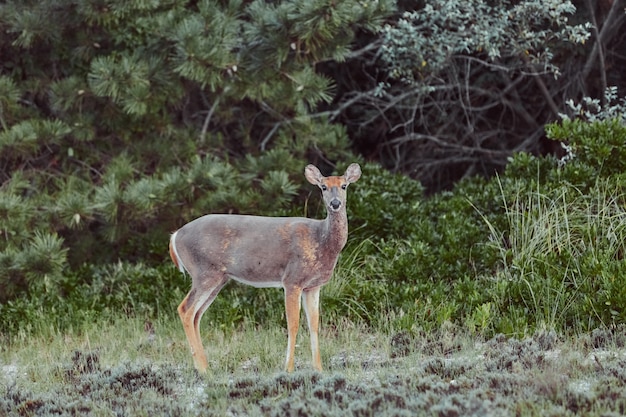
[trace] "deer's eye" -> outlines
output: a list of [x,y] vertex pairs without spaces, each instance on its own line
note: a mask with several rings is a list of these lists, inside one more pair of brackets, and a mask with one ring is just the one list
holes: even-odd
[[325,191],[327,190],[327,186],[323,184],[322,183],[321,188],[324,192]]
[[341,187],[344,191],[347,187],[347,184],[342,184]]

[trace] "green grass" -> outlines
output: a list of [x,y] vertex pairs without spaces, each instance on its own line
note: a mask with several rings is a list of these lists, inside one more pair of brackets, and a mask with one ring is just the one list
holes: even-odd
[[626,252],[626,210],[624,206],[625,196],[613,182],[599,179],[593,188],[585,194],[570,186],[546,190],[540,188],[530,191],[521,188],[515,193],[502,191],[507,227],[498,228],[485,219],[491,231],[490,241],[500,255],[499,267],[489,279],[493,284],[492,299],[497,315],[507,320],[514,320],[516,309],[522,318],[510,327],[512,332],[523,335],[527,330],[555,329],[559,331],[581,332],[600,327],[609,327],[624,323],[626,312],[624,308],[623,273],[626,269],[623,259]]
[[[20,333],[0,349],[0,359],[5,364],[15,364],[24,369],[50,370],[69,358],[76,351],[97,353],[101,366],[107,366],[127,362],[144,361],[159,365],[171,365],[193,368],[193,363],[181,324],[176,316],[159,321],[147,323],[139,318],[121,318],[111,323],[94,323],[81,329],[60,333],[53,330],[34,336]],[[245,323],[238,329],[225,330],[213,325],[207,312],[201,328],[201,335],[210,365],[210,371],[219,374],[245,372],[252,366],[255,371],[266,373],[282,370],[287,340],[286,330],[279,324],[273,323],[263,327]],[[358,337],[366,332],[364,328],[345,321],[331,325],[322,323],[321,334],[322,355],[325,360],[344,351],[355,350],[366,342],[373,349],[380,349],[385,343],[386,337],[383,333],[374,339],[374,332],[364,341]],[[309,368],[310,350],[308,331],[302,319],[297,344],[297,366],[303,369]]]

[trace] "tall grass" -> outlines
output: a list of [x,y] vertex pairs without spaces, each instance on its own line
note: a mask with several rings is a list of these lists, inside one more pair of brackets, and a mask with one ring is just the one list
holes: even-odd
[[322,288],[321,297],[322,318],[326,321],[336,321],[344,318],[348,318],[356,323],[379,324],[385,313],[389,311],[388,288],[379,276],[380,262],[379,258],[371,253],[377,253],[371,249],[376,245],[369,239],[365,239],[358,242],[353,242],[343,251],[330,281]]
[[[495,278],[501,289],[499,302],[500,306],[524,305],[524,313],[530,315],[530,327],[581,330],[600,325],[608,326],[619,316],[624,317],[623,304],[626,300],[612,291],[620,279],[617,274],[624,271],[626,248],[626,199],[620,188],[609,180],[599,180],[593,189],[582,192],[571,186],[564,186],[547,192],[538,188],[529,192],[521,187],[513,195],[506,195],[502,186],[508,230],[499,230],[490,224],[491,241],[498,249],[500,256],[500,267]],[[616,297],[620,299],[621,305],[613,306]]]

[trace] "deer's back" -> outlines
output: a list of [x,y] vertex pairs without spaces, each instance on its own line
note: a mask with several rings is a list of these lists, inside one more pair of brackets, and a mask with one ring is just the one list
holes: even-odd
[[260,287],[282,287],[284,278],[298,276],[299,281],[294,284],[306,287],[323,284],[330,277],[341,248],[328,248],[323,244],[328,234],[326,221],[297,217],[269,217],[238,215],[212,214],[197,219],[184,226],[177,232],[175,244],[183,263],[193,278],[203,275],[221,274],[248,284]]

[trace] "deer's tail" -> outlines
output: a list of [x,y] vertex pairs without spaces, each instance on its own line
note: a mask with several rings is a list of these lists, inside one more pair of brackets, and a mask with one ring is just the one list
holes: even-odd
[[172,260],[175,265],[182,273],[186,273],[186,269],[181,261],[176,248],[176,242],[175,242],[178,231],[175,231],[171,236],[169,246],[169,253]]

